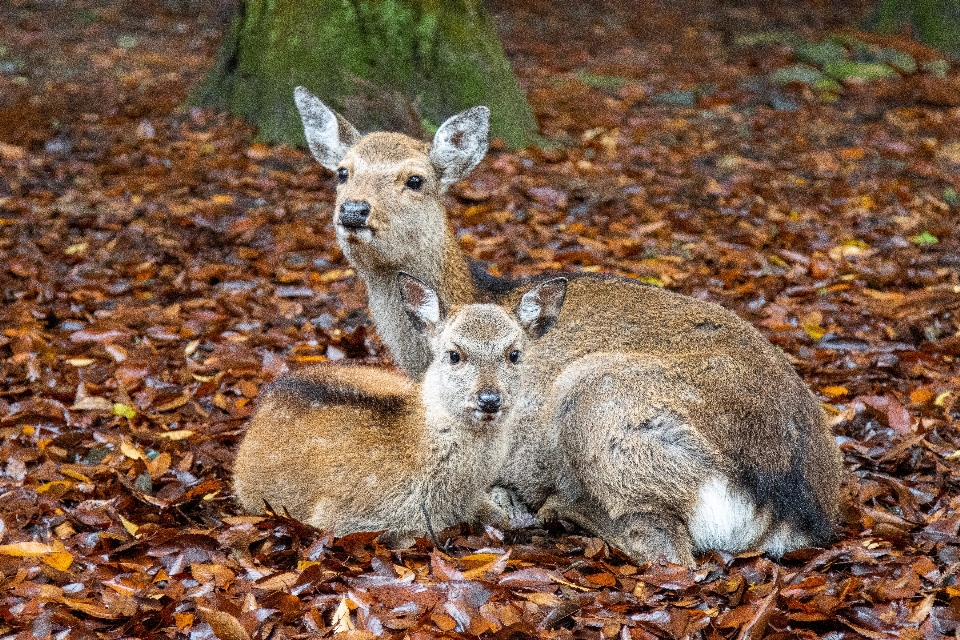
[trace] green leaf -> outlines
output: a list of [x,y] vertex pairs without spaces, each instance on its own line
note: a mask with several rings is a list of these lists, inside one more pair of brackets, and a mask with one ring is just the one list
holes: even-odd
[[117,37],[116,41],[118,46],[122,49],[129,49],[134,48],[138,43],[138,39],[134,36],[125,34]]
[[759,32],[737,36],[734,41],[736,46],[746,47],[770,44],[785,45],[795,45],[801,42],[800,38],[796,34],[788,32],[772,31],[770,32]]
[[134,486],[143,492],[149,495],[153,493],[153,486],[150,474],[147,471],[138,476],[134,482]]
[[575,75],[579,81],[593,87],[608,90],[617,91],[629,83],[630,79],[624,77],[612,75],[592,74],[585,71],[580,71]]
[[636,280],[643,283],[655,286],[660,288],[664,288],[665,284],[661,279],[654,276],[637,276]]
[[848,52],[846,48],[834,42],[828,41],[820,43],[805,43],[794,47],[794,54],[800,61],[820,66],[832,61],[839,61],[848,58]]
[[951,206],[956,206],[960,203],[960,199],[956,190],[952,187],[948,187],[944,189],[943,195],[943,199],[945,203]]
[[116,403],[113,405],[112,414],[122,416],[131,419],[136,416],[136,410],[130,406],[120,403]]
[[914,244],[921,245],[935,244],[939,242],[938,238],[927,231],[924,231],[918,235],[910,239]]
[[910,74],[917,72],[918,66],[913,56],[905,52],[892,48],[884,48],[879,50],[876,56],[877,62],[885,63],[893,67],[903,73]]
[[842,86],[832,78],[824,77],[813,83],[814,88],[826,94],[832,95],[842,91]]
[[824,73],[837,80],[851,80],[855,79],[867,82],[879,79],[893,77],[898,75],[896,71],[886,64],[848,61],[831,61],[824,65]]
[[871,47],[867,43],[851,35],[835,33],[829,36],[828,41],[848,48],[856,52]]
[[651,103],[682,107],[696,107],[696,93],[693,91],[667,91],[655,95],[650,98]]
[[794,83],[794,82],[812,85],[818,81],[825,78],[824,74],[819,70],[813,67],[806,65],[794,65],[778,69],[771,74],[771,79],[782,84]]
[[950,68],[950,64],[945,60],[934,60],[932,61],[922,62],[920,66],[922,70],[940,79],[944,79],[946,76]]

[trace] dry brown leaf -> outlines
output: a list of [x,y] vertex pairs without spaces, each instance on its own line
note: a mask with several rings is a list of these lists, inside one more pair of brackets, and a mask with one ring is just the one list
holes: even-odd
[[197,611],[210,626],[214,634],[220,640],[251,640],[250,635],[240,623],[238,619],[226,612],[206,607],[198,606]]

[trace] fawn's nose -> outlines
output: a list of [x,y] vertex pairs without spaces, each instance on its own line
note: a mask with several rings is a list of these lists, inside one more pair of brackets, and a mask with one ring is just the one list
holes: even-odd
[[370,212],[370,204],[366,201],[346,200],[341,205],[338,218],[339,224],[344,227],[354,229],[365,228]]
[[484,388],[479,391],[477,395],[477,401],[479,409],[485,413],[493,414],[500,410],[501,406],[501,395],[496,389]]

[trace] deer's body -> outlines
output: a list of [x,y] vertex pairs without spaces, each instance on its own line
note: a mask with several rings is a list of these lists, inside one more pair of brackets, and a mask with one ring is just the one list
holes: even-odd
[[[388,542],[396,544],[460,522],[486,522],[504,520],[513,514],[489,498],[489,492],[508,451],[510,439],[504,426],[522,380],[519,354],[525,345],[524,324],[515,320],[496,304],[473,304],[458,310],[442,324],[438,297],[424,285],[425,297],[402,300],[431,342],[432,361],[421,384],[392,371],[372,367],[319,365],[282,377],[266,389],[240,448],[234,468],[234,490],[244,509],[258,513],[266,503],[312,525],[341,535],[358,531],[389,530]],[[563,295],[556,280],[533,290],[552,294],[553,306],[541,306],[539,312],[557,314]],[[456,349],[458,362],[451,363],[449,354]],[[436,315],[422,312],[433,303]],[[422,291],[409,282],[408,291]]]
[[[496,482],[516,493],[527,507],[570,518],[610,540],[641,561],[661,556],[690,564],[695,551],[761,549],[775,554],[829,539],[840,513],[841,458],[821,408],[784,357],[749,324],[719,306],[620,278],[585,274],[571,277],[564,307],[552,331],[530,349],[519,401],[511,416],[512,451]],[[396,269],[410,270],[439,291],[442,303],[449,306],[490,299],[510,307],[520,298],[517,284],[499,280],[471,267],[453,236],[439,200],[443,187],[471,170],[486,150],[486,123],[477,124],[479,107],[452,118],[439,129],[432,148],[410,140],[403,157],[386,159],[372,151],[398,134],[373,133],[361,138],[352,128],[331,129],[332,112],[301,88],[296,96],[312,151],[320,162],[340,173],[335,219],[339,243],[366,285],[374,322],[397,362],[416,377],[424,372],[424,343],[383,284]],[[350,215],[358,202],[369,205],[363,221]]]

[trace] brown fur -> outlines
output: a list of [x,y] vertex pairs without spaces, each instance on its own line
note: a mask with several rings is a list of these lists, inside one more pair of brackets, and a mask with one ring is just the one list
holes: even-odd
[[[408,309],[429,339],[434,358],[421,385],[391,371],[371,367],[319,365],[279,378],[264,394],[241,445],[234,468],[234,489],[239,502],[247,511],[258,512],[266,506],[288,510],[292,516],[341,535],[357,531],[389,530],[388,543],[403,544],[413,535],[423,535],[459,522],[502,521],[514,515],[508,498],[487,495],[507,453],[508,433],[503,428],[522,382],[522,362],[513,362],[510,355],[522,356],[533,321],[559,313],[559,303],[543,306],[533,319],[516,320],[494,304],[474,304],[460,309],[443,322],[434,292],[409,277],[403,297]],[[540,284],[531,293],[545,291],[562,303],[564,280]],[[483,410],[480,399],[493,391],[499,396],[499,411]],[[451,362],[450,351],[457,351],[458,363]]]
[[[565,307],[553,330],[530,350],[520,403],[512,413],[512,453],[497,482],[515,492],[528,507],[570,518],[603,535],[641,561],[661,556],[689,564],[695,552],[711,547],[728,550],[763,549],[776,555],[801,545],[822,543],[831,537],[841,511],[842,460],[822,410],[782,354],[747,323],[722,307],[621,278],[586,275],[571,277]],[[396,359],[415,377],[425,366],[423,346],[387,286],[396,269],[409,269],[438,289],[442,304],[453,305],[492,298],[511,308],[520,300],[514,285],[471,270],[451,233],[435,186],[420,193],[384,190],[383,185],[400,184],[404,168],[415,164],[432,186],[440,181],[425,168],[432,158],[454,156],[457,151],[441,133],[446,126],[470,127],[457,115],[442,126],[430,151],[411,142],[401,144],[395,134],[371,133],[345,152],[340,165],[354,167],[350,180],[338,189],[337,208],[345,198],[369,200],[375,218],[388,232],[367,237],[338,228],[338,240],[367,287],[371,310],[381,334]],[[398,162],[367,154],[377,143],[403,147],[410,155]],[[472,159],[456,166],[473,166],[477,150],[470,146],[461,151]]]

